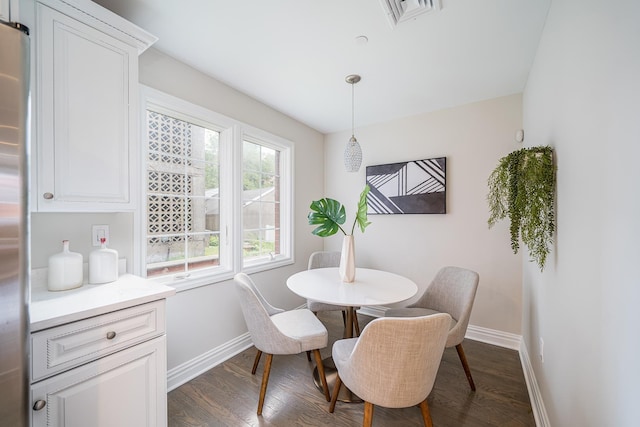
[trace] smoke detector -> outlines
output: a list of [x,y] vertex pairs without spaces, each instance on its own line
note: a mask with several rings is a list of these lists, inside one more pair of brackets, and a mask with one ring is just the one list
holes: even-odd
[[384,11],[387,16],[390,23],[394,28],[401,23],[406,21],[415,19],[418,16],[423,14],[440,10],[440,0],[380,0],[382,6]]

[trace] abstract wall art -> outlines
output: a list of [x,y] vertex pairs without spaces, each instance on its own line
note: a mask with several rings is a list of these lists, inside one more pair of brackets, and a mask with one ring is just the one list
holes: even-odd
[[370,191],[367,197],[367,214],[446,214],[446,157],[435,158],[371,166],[366,166],[366,182],[370,187]]

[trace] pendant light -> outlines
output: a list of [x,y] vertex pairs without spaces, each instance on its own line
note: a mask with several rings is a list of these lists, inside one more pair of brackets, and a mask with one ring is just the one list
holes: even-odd
[[361,77],[358,75],[352,74],[354,75],[349,75],[345,78],[346,82],[352,85],[352,135],[345,148],[344,155],[344,164],[347,172],[357,172],[361,166],[362,160],[362,151],[360,145],[354,135],[354,85],[360,81]]

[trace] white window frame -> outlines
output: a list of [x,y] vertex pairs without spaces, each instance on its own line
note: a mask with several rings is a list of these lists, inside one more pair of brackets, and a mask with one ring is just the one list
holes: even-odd
[[[293,196],[294,192],[293,165],[293,144],[285,139],[275,136],[256,128],[246,125],[240,134],[239,148],[243,147],[244,140],[280,151],[280,216],[280,223],[288,226],[281,226],[280,233],[280,253],[273,258],[266,256],[252,259],[245,263],[243,259],[242,248],[239,248],[240,260],[243,264],[241,270],[247,273],[252,273],[293,263],[293,241],[294,236],[293,217]],[[242,155],[239,155],[239,189],[238,194],[241,200],[242,188]],[[242,223],[240,225],[240,240],[242,240]],[[242,201],[240,200],[240,210]]]
[[[147,221],[147,195],[146,180],[148,149],[148,136],[146,112],[149,109],[220,132],[220,238],[221,264],[215,267],[190,271],[186,278],[183,272],[149,279],[176,288],[177,292],[231,279],[238,272],[254,273],[293,264],[294,223],[293,174],[294,144],[290,141],[184,100],[141,84],[141,153],[139,166],[141,171],[139,205],[134,214],[134,273],[146,277]],[[280,253],[274,257],[263,257],[255,259],[243,266],[242,239],[242,146],[245,139],[257,142],[263,145],[280,151],[281,186],[280,213],[281,232]]]

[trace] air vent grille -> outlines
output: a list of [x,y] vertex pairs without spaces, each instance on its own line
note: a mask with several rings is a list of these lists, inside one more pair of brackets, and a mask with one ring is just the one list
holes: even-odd
[[440,9],[440,0],[380,0],[382,6],[384,11],[387,16],[392,27],[395,27],[401,23],[413,19],[422,14],[436,11]]

